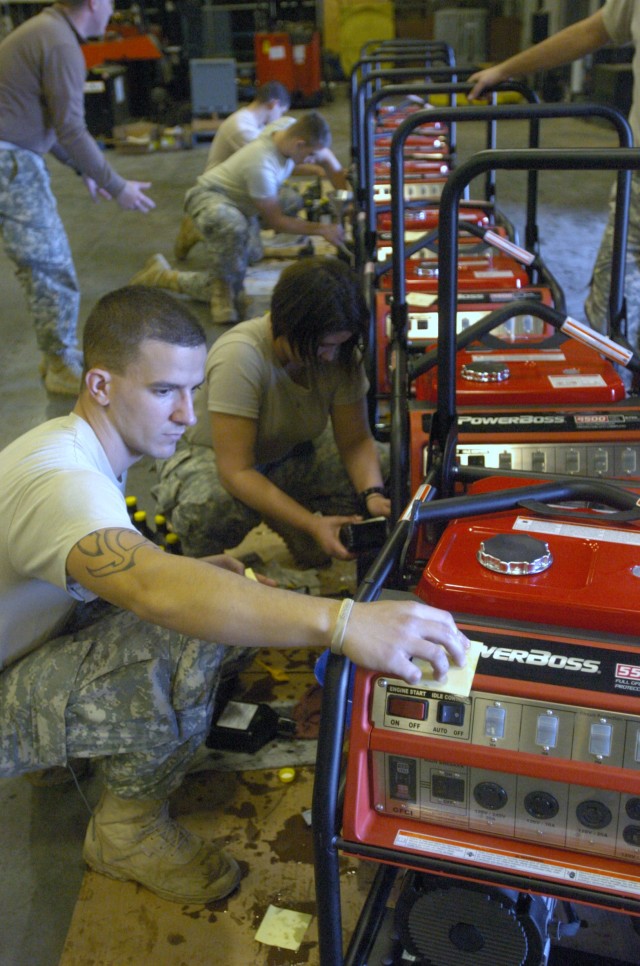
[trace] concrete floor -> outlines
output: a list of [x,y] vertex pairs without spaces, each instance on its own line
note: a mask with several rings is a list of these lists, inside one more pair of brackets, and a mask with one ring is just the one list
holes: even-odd
[[[55,966],[59,961],[84,874],[81,851],[88,809],[75,788],[38,789],[22,779],[0,781],[0,966]],[[125,176],[153,182],[150,192],[159,207],[147,217],[121,211],[113,204],[92,204],[78,179],[68,170],[51,161],[52,182],[73,249],[82,293],[81,321],[101,294],[126,283],[149,255],[159,250],[170,259],[184,193],[203,168],[207,145],[201,145],[190,151],[143,156],[112,156],[113,164]],[[611,176],[607,174],[553,174],[540,179],[540,235],[543,252],[565,289],[571,313],[583,319],[581,308],[602,226]],[[47,396],[38,377],[34,334],[12,266],[1,254],[2,306],[0,313],[0,342],[5,346],[0,394],[0,442],[2,446],[39,421],[69,411],[72,400]],[[613,144],[612,136],[600,126],[574,121],[549,123],[549,143],[554,145],[599,146]],[[335,151],[344,163],[348,162],[348,107],[344,91],[338,89],[334,102],[321,109],[333,125]],[[498,177],[498,198],[505,211],[519,225],[523,225],[524,176],[503,174]],[[153,469],[143,462],[130,473],[129,492],[136,492],[145,508],[152,510],[148,495]],[[477,125],[460,125],[458,139],[462,157],[482,147],[484,135]],[[522,124],[514,123],[500,143],[505,146],[522,144]],[[217,334],[208,321],[206,306],[193,305],[214,339]],[[98,955],[90,959],[84,954],[67,959],[67,963],[107,962]],[[91,779],[82,786],[89,805],[95,801],[96,791]],[[640,949],[628,938],[629,961],[640,962]],[[188,264],[202,264],[203,253],[195,250]],[[125,961],[140,963],[132,949]],[[586,964],[592,961],[587,951],[579,961]],[[627,926],[613,922],[613,934]]]

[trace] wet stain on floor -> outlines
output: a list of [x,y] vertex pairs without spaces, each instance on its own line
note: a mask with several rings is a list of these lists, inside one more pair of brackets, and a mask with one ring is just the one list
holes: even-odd
[[[311,807],[314,768],[285,758],[281,764],[294,765],[294,781],[285,785],[278,776],[278,767],[236,772],[204,771],[189,775],[171,801],[171,812],[193,831],[228,850],[240,864],[242,878],[238,890],[228,898],[204,905],[181,905],[164,901],[132,883],[116,882],[91,872],[86,875],[59,966],[76,966],[95,962],[97,966],[120,966],[129,961],[139,966],[212,966],[215,962],[229,966],[296,966],[317,966],[319,961],[313,862],[313,835],[302,814]],[[302,700],[315,683],[312,670],[319,654],[299,649],[292,652],[260,651],[261,658],[275,667],[286,667],[290,681],[277,684],[264,670],[251,669],[241,675],[239,700],[264,701],[271,694],[293,706]],[[259,943],[254,936],[269,906],[311,914],[312,920],[297,951]],[[350,874],[355,862],[345,859],[342,869],[354,909],[359,909],[363,900],[356,878]],[[95,936],[101,936],[99,959],[95,957]],[[346,929],[356,919],[345,914]]]

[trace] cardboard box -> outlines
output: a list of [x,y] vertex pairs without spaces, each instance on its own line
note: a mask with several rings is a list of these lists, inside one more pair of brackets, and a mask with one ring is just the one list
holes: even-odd
[[113,127],[113,143],[117,152],[128,154],[145,154],[157,151],[175,151],[187,149],[192,147],[192,133],[190,125],[184,125],[168,128],[148,121],[139,121]]
[[193,117],[191,123],[192,141],[202,141],[213,140],[216,132],[223,120],[215,113],[210,116],[212,117],[202,118]]

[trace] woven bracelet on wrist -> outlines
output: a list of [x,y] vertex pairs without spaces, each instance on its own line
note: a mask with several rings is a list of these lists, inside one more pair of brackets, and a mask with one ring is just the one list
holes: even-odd
[[342,656],[343,652],[343,644],[347,625],[354,603],[354,599],[346,598],[342,602],[340,607],[331,639],[330,646],[331,653]]

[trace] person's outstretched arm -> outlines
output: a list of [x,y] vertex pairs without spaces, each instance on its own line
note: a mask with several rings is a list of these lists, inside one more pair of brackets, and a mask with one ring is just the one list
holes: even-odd
[[339,224],[309,221],[303,218],[288,215],[284,213],[277,198],[271,199],[254,199],[253,202],[261,218],[263,224],[277,232],[318,236],[322,237],[336,247],[344,241],[344,229]]
[[[132,529],[108,528],[86,535],[72,549],[67,560],[67,572],[72,578],[107,601],[137,614],[140,618],[193,637],[227,645],[277,647],[330,646],[336,627],[341,601],[273,589],[204,560],[168,555]],[[444,678],[451,663],[465,665],[468,642],[448,612],[411,600],[355,604],[349,617],[343,639],[342,654],[363,667],[417,683],[422,675],[412,659],[418,657],[431,663],[438,679]]]
[[611,40],[605,26],[601,10],[594,14],[567,27],[538,44],[509,58],[498,64],[470,75],[469,81],[475,85],[468,95],[469,100],[478,98],[487,90],[515,76],[526,74],[542,69],[547,70],[569,63],[603,46]]

